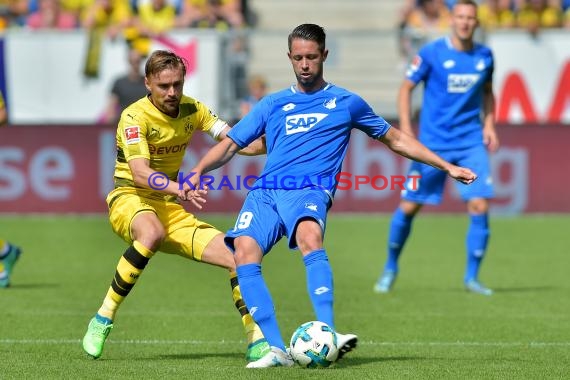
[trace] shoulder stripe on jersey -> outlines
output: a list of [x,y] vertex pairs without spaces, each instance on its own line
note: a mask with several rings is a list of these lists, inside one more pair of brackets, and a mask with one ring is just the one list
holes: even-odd
[[181,104],[180,105],[180,117],[184,117],[189,116],[197,112],[197,108],[195,104],[191,103],[183,103]]
[[127,162],[125,158],[124,152],[122,148],[118,148],[117,151],[117,157],[116,157],[118,162],[121,163],[125,163]]

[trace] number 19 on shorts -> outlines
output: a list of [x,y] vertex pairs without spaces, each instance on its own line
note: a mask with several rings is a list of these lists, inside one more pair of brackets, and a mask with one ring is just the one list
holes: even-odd
[[246,229],[250,226],[251,222],[253,219],[253,213],[249,211],[244,211],[246,212],[241,213],[238,218],[234,227],[234,231]]

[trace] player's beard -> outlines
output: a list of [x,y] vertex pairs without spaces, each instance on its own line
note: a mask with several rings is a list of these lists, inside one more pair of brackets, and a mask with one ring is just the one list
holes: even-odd
[[178,113],[180,101],[179,99],[167,99],[162,103],[163,112],[170,116],[175,117],[179,114]]
[[310,92],[314,91],[318,89],[317,86],[319,86],[322,78],[322,69],[318,70],[320,71],[314,73],[307,77],[303,77],[301,74],[303,73],[297,73],[296,76],[298,83],[302,85],[303,89],[308,92]]

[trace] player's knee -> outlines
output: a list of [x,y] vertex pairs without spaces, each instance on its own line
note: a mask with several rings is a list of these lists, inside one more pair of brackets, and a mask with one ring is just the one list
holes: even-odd
[[401,200],[399,207],[402,212],[406,215],[409,216],[413,216],[417,214],[421,209],[422,208],[422,204],[405,200]]
[[233,255],[236,265],[241,265],[248,264],[254,262],[258,262],[257,257],[254,256],[251,251],[245,250],[244,249],[236,248],[236,249]]
[[467,205],[467,209],[470,215],[471,214],[478,215],[485,214],[488,212],[488,208],[489,208],[487,200],[482,198],[475,198],[477,199],[472,199],[468,201]]
[[302,220],[299,222],[295,232],[295,241],[300,251],[304,254],[317,250],[322,248],[323,242],[323,237],[321,225],[311,218],[307,218]]
[[136,239],[151,250],[154,251],[158,250],[160,246],[165,238],[166,234],[164,229],[162,226],[158,227],[152,226],[148,226],[150,227],[143,232],[138,234]]
[[299,249],[301,253],[306,254],[322,248],[323,245],[321,236],[317,234],[312,234],[308,235],[306,234],[301,237],[297,237],[297,244]]
[[257,241],[250,237],[246,236],[239,236],[234,241],[234,258],[236,265],[240,265],[252,263],[257,262],[257,263],[261,262],[263,256],[263,252]]

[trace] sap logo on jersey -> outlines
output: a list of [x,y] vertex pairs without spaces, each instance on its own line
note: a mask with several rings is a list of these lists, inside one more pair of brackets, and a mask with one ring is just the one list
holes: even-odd
[[287,116],[285,120],[286,126],[286,134],[289,135],[308,131],[313,127],[319,122],[329,115],[328,114],[320,113],[312,113],[310,114],[302,114]]
[[470,89],[477,83],[481,76],[482,75],[476,74],[450,74],[448,77],[448,84],[447,89],[449,93],[465,93]]

